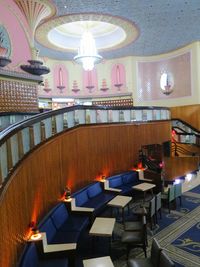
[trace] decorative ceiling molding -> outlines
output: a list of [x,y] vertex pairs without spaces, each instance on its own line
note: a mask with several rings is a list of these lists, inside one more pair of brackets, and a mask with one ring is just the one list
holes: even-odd
[[[115,25],[122,29],[125,33],[125,38],[119,43],[114,43],[113,46],[107,47],[103,49],[102,47],[102,50],[107,51],[124,47],[133,42],[138,38],[139,34],[139,32],[137,28],[134,23],[119,17],[112,16],[104,14],[88,13],[86,14],[75,14],[58,17],[51,19],[47,21],[42,24],[37,28],[35,36],[37,41],[44,46],[53,49],[60,51],[73,51],[77,48],[65,48],[56,46],[56,45],[49,41],[48,36],[49,33],[58,26],[73,22],[80,21],[87,21],[104,22]],[[101,46],[99,50],[101,51],[101,50]]]
[[51,4],[50,1],[46,0],[14,0],[17,5],[25,17],[29,25],[31,32],[34,38],[35,31],[40,22],[45,19],[55,14],[55,9],[54,5]]

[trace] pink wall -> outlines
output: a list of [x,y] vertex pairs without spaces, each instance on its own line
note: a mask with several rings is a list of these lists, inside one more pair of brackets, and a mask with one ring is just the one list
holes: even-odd
[[[19,65],[26,63],[27,59],[31,59],[31,52],[29,44],[21,24],[19,22],[15,14],[16,13],[20,16],[20,20],[22,24],[28,26],[22,17],[21,12],[12,0],[4,0],[2,1],[1,2],[0,19],[0,23],[3,24],[7,31],[9,35],[11,42],[11,57],[10,57],[12,61],[13,62],[6,66],[8,69],[12,69],[20,71]],[[11,10],[8,7],[10,4]],[[11,11],[13,10],[14,12]]]
[[[191,80],[191,59],[190,52],[189,52],[182,55],[167,59],[153,62],[138,62],[138,95],[139,100],[144,101],[156,100],[170,98],[177,98],[190,96],[192,95]],[[160,77],[163,72],[169,72],[173,76],[174,84],[172,93],[168,95],[164,95],[160,87]]]

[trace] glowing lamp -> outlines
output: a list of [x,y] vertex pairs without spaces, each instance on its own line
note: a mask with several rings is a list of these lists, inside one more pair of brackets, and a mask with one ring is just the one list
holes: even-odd
[[175,184],[180,184],[181,182],[181,180],[179,179],[175,179],[174,185]]
[[31,235],[30,240],[34,240],[32,241],[40,239],[42,237],[41,233],[40,233],[38,228],[37,227],[35,222],[31,222],[29,226],[30,226],[31,230]]
[[65,200],[68,201],[71,199],[71,192],[70,188],[66,187],[65,190]]
[[138,162],[137,166],[132,169],[139,172],[142,171],[143,171],[147,169],[147,166],[143,165],[143,163],[142,162]]
[[188,182],[191,181],[192,177],[192,174],[190,173],[185,176],[185,180]]
[[102,175],[101,180],[103,183],[106,179],[106,176],[104,175]]

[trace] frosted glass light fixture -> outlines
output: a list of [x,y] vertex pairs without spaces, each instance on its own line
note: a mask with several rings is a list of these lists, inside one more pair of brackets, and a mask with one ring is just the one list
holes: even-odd
[[87,71],[91,71],[94,67],[94,65],[100,63],[102,59],[102,56],[98,55],[94,38],[93,37],[91,32],[87,31],[85,31],[82,36],[79,49],[78,50],[78,55],[74,57],[75,62],[76,62],[83,65],[83,69]]
[[160,82],[160,86],[162,90],[163,94],[168,95],[172,93],[173,91],[174,82],[173,79],[172,75],[169,73],[165,72],[161,75]]

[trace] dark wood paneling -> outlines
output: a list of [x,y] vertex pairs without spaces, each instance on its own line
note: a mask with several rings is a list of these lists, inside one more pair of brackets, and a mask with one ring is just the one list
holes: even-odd
[[200,131],[200,105],[189,105],[187,106],[182,106],[174,107],[170,108],[171,112],[171,118],[178,118],[186,122],[192,126]]
[[158,122],[138,125],[131,125],[127,124],[121,125],[112,125],[80,127],[62,134],[41,146],[23,160],[22,163],[13,174],[6,190],[1,196],[0,203],[0,227],[1,231],[0,238],[0,250],[2,253],[0,259],[0,266],[12,267],[17,266],[16,262],[20,255],[28,233],[28,226],[31,221],[39,221],[48,210],[60,200],[64,187],[67,185],[74,191],[94,180],[101,173],[108,175],[132,168],[138,157],[138,151],[142,145],[156,143],[161,143],[170,139],[170,122]]
[[199,157],[172,157],[168,158],[164,158],[165,166],[165,180],[166,180],[170,181],[175,179],[177,177],[185,175],[191,172],[192,171],[197,170],[199,165]]

